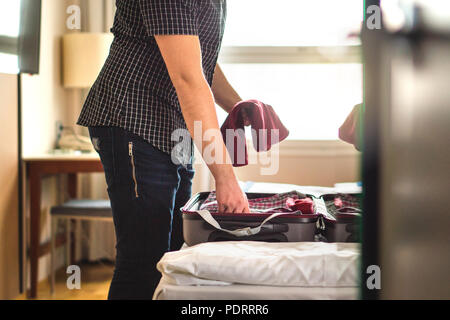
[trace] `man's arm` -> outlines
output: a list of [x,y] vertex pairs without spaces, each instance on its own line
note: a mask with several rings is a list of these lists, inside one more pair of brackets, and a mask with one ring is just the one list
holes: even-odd
[[212,86],[211,87],[216,103],[223,109],[228,113],[229,113],[235,104],[242,100],[241,98],[228,81],[225,76],[218,63],[215,68]]
[[[232,109],[238,102],[242,101],[242,99],[239,95],[234,89],[228,81],[218,63],[215,68],[215,70],[213,78],[213,82],[211,87],[216,103],[224,110],[228,113],[230,113]],[[243,113],[244,121],[244,125],[246,126],[250,125],[250,121],[247,113]]]
[[[190,35],[155,35],[156,41],[166,65],[171,80],[176,90],[183,116],[190,134],[194,139],[194,121],[202,121],[202,136],[205,131],[212,129],[217,130],[220,141],[214,141],[216,148],[216,155],[219,147],[224,157],[220,164],[215,163],[207,164],[216,181],[216,191],[220,212],[249,212],[248,203],[245,195],[242,191],[235,176],[227,150],[220,133],[215,107],[213,94],[203,74],[201,59],[201,50],[198,36]],[[194,141],[199,149],[204,150],[209,143],[203,140],[199,141]]]

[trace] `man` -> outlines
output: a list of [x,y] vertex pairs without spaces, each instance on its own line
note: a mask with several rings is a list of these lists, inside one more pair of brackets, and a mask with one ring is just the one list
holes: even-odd
[[[226,12],[226,0],[116,0],[117,9],[112,30],[115,37],[105,64],[89,93],[77,124],[89,127],[91,139],[100,156],[104,169],[112,208],[117,240],[116,266],[109,293],[108,299],[150,299],[160,277],[155,265],[166,251],[179,249],[183,242],[181,216],[179,210],[191,196],[191,183],[194,173],[192,166],[192,153],[187,155],[191,162],[184,164],[173,163],[171,155],[173,147],[180,141],[172,141],[171,136],[176,129],[187,128],[193,137],[194,121],[201,121],[202,133],[211,129],[219,131],[214,101],[228,112],[241,98],[228,83],[220,68],[216,63],[223,34]],[[208,165],[215,179],[217,196],[220,211],[235,212],[249,212],[248,201],[240,188],[229,159],[224,142],[221,137],[214,141],[216,154],[223,154],[225,158]],[[203,150],[208,143],[204,141],[195,141],[196,145]]]

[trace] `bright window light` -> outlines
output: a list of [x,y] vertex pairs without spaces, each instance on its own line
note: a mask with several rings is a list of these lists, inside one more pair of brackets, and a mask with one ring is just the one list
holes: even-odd
[[[338,139],[338,129],[354,106],[362,101],[362,68],[360,64],[221,64],[222,68],[230,81],[237,90],[243,99],[257,99],[271,105],[275,110],[283,123],[290,131],[288,139],[301,140],[333,140]],[[219,119],[222,124],[226,116],[225,112],[219,112]]]
[[18,56],[16,55],[1,53],[0,51],[0,73],[16,74],[19,73],[18,60]]
[[[224,49],[219,60],[225,74],[243,99],[258,99],[273,106],[282,121],[290,131],[289,140],[338,140],[338,129],[355,105],[362,102],[362,66],[358,52],[359,39],[348,36],[359,32],[363,16],[363,0],[347,0],[343,1],[329,0],[314,1],[310,0],[227,0],[228,11],[226,27],[223,44]],[[351,56],[352,50],[343,50],[345,59],[326,61],[330,46],[337,48],[344,46],[351,46],[356,49],[356,55]],[[219,111],[219,121],[223,122],[226,116],[225,112]],[[318,47],[317,50],[304,50],[297,47]]]
[[348,39],[349,34],[359,30],[363,19],[363,0],[347,0],[343,1],[329,0],[276,0],[227,0],[227,22],[223,42],[223,46],[311,46],[328,45],[351,44],[358,41]]
[[15,74],[19,72],[18,61],[18,56],[12,53],[8,50],[3,51],[5,47],[11,46],[10,45],[12,38],[16,38],[19,36],[20,18],[20,0],[0,0],[0,73],[10,73]]
[[20,0],[0,0],[0,35],[5,36],[14,37],[18,37],[19,33],[20,17]]

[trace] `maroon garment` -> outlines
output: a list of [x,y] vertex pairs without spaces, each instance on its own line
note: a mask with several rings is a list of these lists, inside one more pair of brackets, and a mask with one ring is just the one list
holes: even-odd
[[[248,164],[247,146],[245,140],[244,119],[243,114],[246,113],[251,124],[252,132],[252,139],[255,150],[260,151],[266,151],[270,150],[272,145],[282,141],[287,137],[289,133],[288,129],[284,126],[271,106],[263,103],[257,100],[246,100],[240,102],[235,105],[226,119],[221,128],[221,132],[234,166],[244,166]],[[227,138],[227,129],[231,129],[233,134],[228,134],[229,138]],[[278,130],[278,139],[276,134],[270,130]]]
[[298,211],[298,210],[302,212],[302,214],[315,214],[314,203],[312,199],[307,197],[308,198],[300,199],[295,199],[291,198],[287,199],[286,204],[290,209],[294,211]]

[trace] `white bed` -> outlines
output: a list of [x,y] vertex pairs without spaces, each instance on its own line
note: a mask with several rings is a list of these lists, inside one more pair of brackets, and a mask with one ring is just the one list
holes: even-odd
[[193,300],[212,299],[216,300],[225,299],[252,299],[256,300],[273,299],[357,299],[358,295],[359,272],[358,271],[360,246],[356,243],[293,242],[287,243],[269,243],[250,241],[229,241],[223,242],[202,243],[192,247],[184,247],[178,251],[166,253],[158,264],[158,269],[162,274],[162,279],[154,295],[154,299],[165,300]]
[[316,287],[293,287],[271,286],[264,286],[237,284],[226,286],[184,286],[168,284],[162,280],[155,292],[154,299],[157,300],[352,300],[358,298],[358,287],[340,287],[336,288]]
[[[166,253],[158,264],[158,269],[162,274],[162,278],[154,294],[153,300],[290,300],[315,299],[358,299],[359,289],[359,267],[360,245],[356,243],[301,242],[295,243],[268,243],[247,241],[203,243],[192,247],[185,246],[179,251]],[[242,188],[247,192],[283,192],[296,190],[311,194],[330,192],[333,188],[305,187],[281,184],[255,183],[245,183]]]

